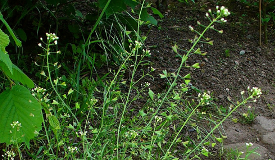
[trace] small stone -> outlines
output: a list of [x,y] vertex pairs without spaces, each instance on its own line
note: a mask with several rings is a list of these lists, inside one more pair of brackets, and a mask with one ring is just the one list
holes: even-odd
[[239,62],[237,61],[234,62],[236,63],[234,64],[239,65]]
[[256,138],[256,141],[259,142],[261,140],[258,138]]
[[224,97],[224,95],[219,95],[218,98],[223,99]]
[[245,50],[241,50],[240,53],[240,55],[244,55],[245,54]]
[[246,38],[248,39],[252,39],[254,37],[251,35],[247,35]]

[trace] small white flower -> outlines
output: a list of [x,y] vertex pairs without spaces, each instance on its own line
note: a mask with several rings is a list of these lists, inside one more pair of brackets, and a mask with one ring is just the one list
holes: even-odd
[[56,41],[55,39],[54,44],[57,45],[57,40]]
[[209,17],[209,15],[210,14],[206,13],[206,17]]
[[68,148],[69,152],[73,153],[77,151],[79,149],[77,147],[73,147],[69,146]]
[[81,136],[86,136],[87,131],[82,132],[81,130],[79,133]]
[[37,46],[42,47],[42,44],[40,43],[37,44],[39,45]]
[[220,9],[219,8],[219,6],[216,6],[216,10]]
[[153,117],[155,118],[156,122],[162,122],[162,117],[157,116]]
[[245,92],[246,91],[241,91],[241,95],[243,95]]
[[246,146],[249,147],[253,146],[253,143],[249,142],[251,143],[246,143]]
[[189,28],[193,33],[194,29],[191,25],[190,26],[189,24]]
[[208,11],[210,14],[212,12],[210,8]]

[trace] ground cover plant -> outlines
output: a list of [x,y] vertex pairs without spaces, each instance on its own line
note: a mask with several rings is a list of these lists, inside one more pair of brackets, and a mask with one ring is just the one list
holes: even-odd
[[[179,46],[174,44],[170,47],[180,59],[180,64],[174,72],[163,70],[159,77],[165,79],[167,87],[159,93],[150,88],[151,84],[143,80],[148,77],[154,78],[152,75],[155,70],[148,59],[151,55],[150,50],[144,45],[148,37],[141,36],[140,26],[156,24],[154,18],[144,11],[151,7],[144,1],[139,4],[139,9],[135,11],[137,18],[131,17],[135,21],[136,27],[129,29],[122,19],[126,17],[119,18],[120,14],[112,11],[107,12],[108,5],[112,6],[110,1],[101,1],[102,11],[90,32],[84,40],[79,40],[78,32],[85,34],[77,29],[74,35],[75,41],[62,46],[62,34],[49,33],[44,34],[37,43],[40,61],[35,63],[39,70],[37,86],[31,90],[36,100],[25,99],[30,103],[36,101],[42,106],[43,110],[39,110],[38,114],[43,115],[42,131],[29,129],[25,132],[31,132],[37,134],[29,146],[27,141],[20,141],[20,136],[15,135],[16,141],[0,140],[3,145],[3,158],[8,159],[16,158],[25,159],[197,159],[205,159],[213,155],[212,151],[220,147],[226,137],[222,129],[222,123],[227,119],[241,106],[256,100],[263,93],[256,87],[248,87],[246,91],[239,92],[244,98],[233,104],[230,110],[221,110],[215,103],[214,98],[211,92],[203,91],[192,85],[191,80],[192,74],[181,75],[182,69],[199,69],[202,65],[198,63],[188,64],[189,57],[195,55],[205,56],[207,51],[202,51],[198,44],[213,45],[213,39],[204,35],[209,30],[224,33],[215,26],[219,23],[227,23],[225,18],[231,13],[223,6],[217,6],[213,9],[206,10],[205,17],[209,20],[209,24],[204,24],[198,21],[197,24],[188,28],[194,34],[194,38],[189,40],[191,47],[186,51]],[[9,85],[3,84],[1,90],[18,89],[12,82],[19,80],[11,78],[12,73],[8,74],[9,68],[3,53],[0,61],[5,64],[1,68],[8,80],[13,79]],[[5,126],[1,123],[1,127],[16,128],[12,133],[17,133],[24,127],[28,125],[16,120],[4,121],[1,118],[1,122],[5,122]],[[114,20],[106,26],[100,24],[103,15]],[[5,109],[7,104],[4,100],[7,96],[5,90],[1,95],[1,109]],[[72,52],[72,60],[66,64],[60,57],[64,58],[67,52]],[[7,38],[1,41],[1,47],[7,47]],[[95,47],[100,47],[103,54],[95,53]],[[11,136],[9,129],[0,135]],[[107,68],[105,72],[98,72],[103,66]],[[2,112],[4,118],[13,114]],[[41,118],[35,114],[28,114],[28,116]],[[16,108],[23,101],[14,103]],[[249,123],[252,119],[247,115],[246,119]],[[19,92],[19,96],[28,94]],[[80,12],[75,13],[81,17]],[[155,13],[161,14],[153,9]]]

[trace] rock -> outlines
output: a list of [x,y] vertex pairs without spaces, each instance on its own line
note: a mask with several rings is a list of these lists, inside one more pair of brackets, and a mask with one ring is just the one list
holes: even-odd
[[240,55],[244,55],[245,54],[245,50],[241,50],[240,53]]
[[275,145],[275,132],[270,132],[268,133],[264,135],[263,135],[262,139],[264,143],[272,145]]
[[218,98],[223,99],[224,99],[225,96],[223,95],[219,95]]
[[275,119],[267,119],[266,117],[262,116],[257,116],[256,118],[256,122],[264,129],[267,131],[275,131]]
[[226,135],[228,140],[230,140],[230,143],[236,143],[242,141],[249,141],[248,137],[252,137],[248,134],[250,133],[241,125],[242,124],[236,123],[225,129]]
[[[269,156],[268,150],[264,147],[258,144],[256,144],[254,143],[249,149],[249,151],[254,150],[252,149],[258,148],[254,151],[258,153],[259,154],[253,154],[253,153],[248,156],[247,158],[251,160],[263,160],[267,159],[268,154]],[[246,157],[245,156],[247,151],[247,148],[246,143],[237,143],[233,144],[229,144],[224,146],[224,149],[228,151],[227,153],[230,153],[230,150],[236,150],[236,148],[239,152],[243,152],[245,153],[240,156],[242,158]]]
[[257,52],[261,52],[261,48],[259,47],[257,47]]
[[254,37],[251,35],[247,35],[246,38],[248,39],[252,39]]

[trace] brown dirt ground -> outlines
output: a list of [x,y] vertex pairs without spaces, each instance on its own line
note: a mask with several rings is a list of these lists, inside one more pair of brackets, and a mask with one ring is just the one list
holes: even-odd
[[[275,68],[274,32],[272,23],[268,27],[268,44],[259,46],[259,32],[258,9],[240,4],[236,3],[229,6],[229,10],[232,14],[226,18],[229,22],[225,24],[216,24],[214,28],[223,29],[224,33],[220,34],[214,31],[208,31],[205,36],[214,40],[214,46],[200,43],[199,46],[202,50],[207,52],[207,56],[192,55],[188,60],[187,64],[191,65],[195,63],[200,62],[201,69],[191,69],[186,68],[182,70],[181,76],[191,73],[192,79],[191,84],[203,91],[210,91],[216,99],[216,103],[220,106],[229,107],[231,103],[228,99],[229,97],[233,102],[242,101],[241,91],[246,91],[248,86],[252,87],[256,86],[262,89],[263,95],[256,103],[247,103],[255,109],[255,115],[265,116],[269,118],[275,118],[275,90],[275,80],[274,76]],[[195,34],[188,29],[189,24],[201,31],[202,29],[195,24],[199,21],[206,25],[210,23],[204,16],[209,8],[215,10],[216,3],[210,2],[199,2],[187,6],[186,4],[177,2],[170,2],[169,9],[165,14],[165,18],[159,20],[158,27],[153,27],[150,32],[147,39],[146,44],[150,49],[152,54],[150,60],[155,68],[154,83],[152,80],[150,88],[156,92],[160,92],[166,87],[164,79],[160,79],[159,75],[164,70],[174,73],[179,66],[181,59],[177,58],[171,47],[176,43],[180,49],[188,50],[191,45],[187,40],[194,38]],[[260,135],[257,135],[251,124],[245,124],[237,125],[241,129],[248,131],[247,136],[232,140],[226,139],[225,144],[237,142],[256,142],[265,147],[275,155],[275,146],[266,145],[261,142]],[[224,129],[234,125],[231,118],[240,118],[242,113],[247,110],[247,106],[241,106],[223,125]],[[229,51],[229,55],[224,54],[227,49]],[[244,49],[245,54],[239,54]],[[219,4],[222,5],[228,6],[225,4]]]

